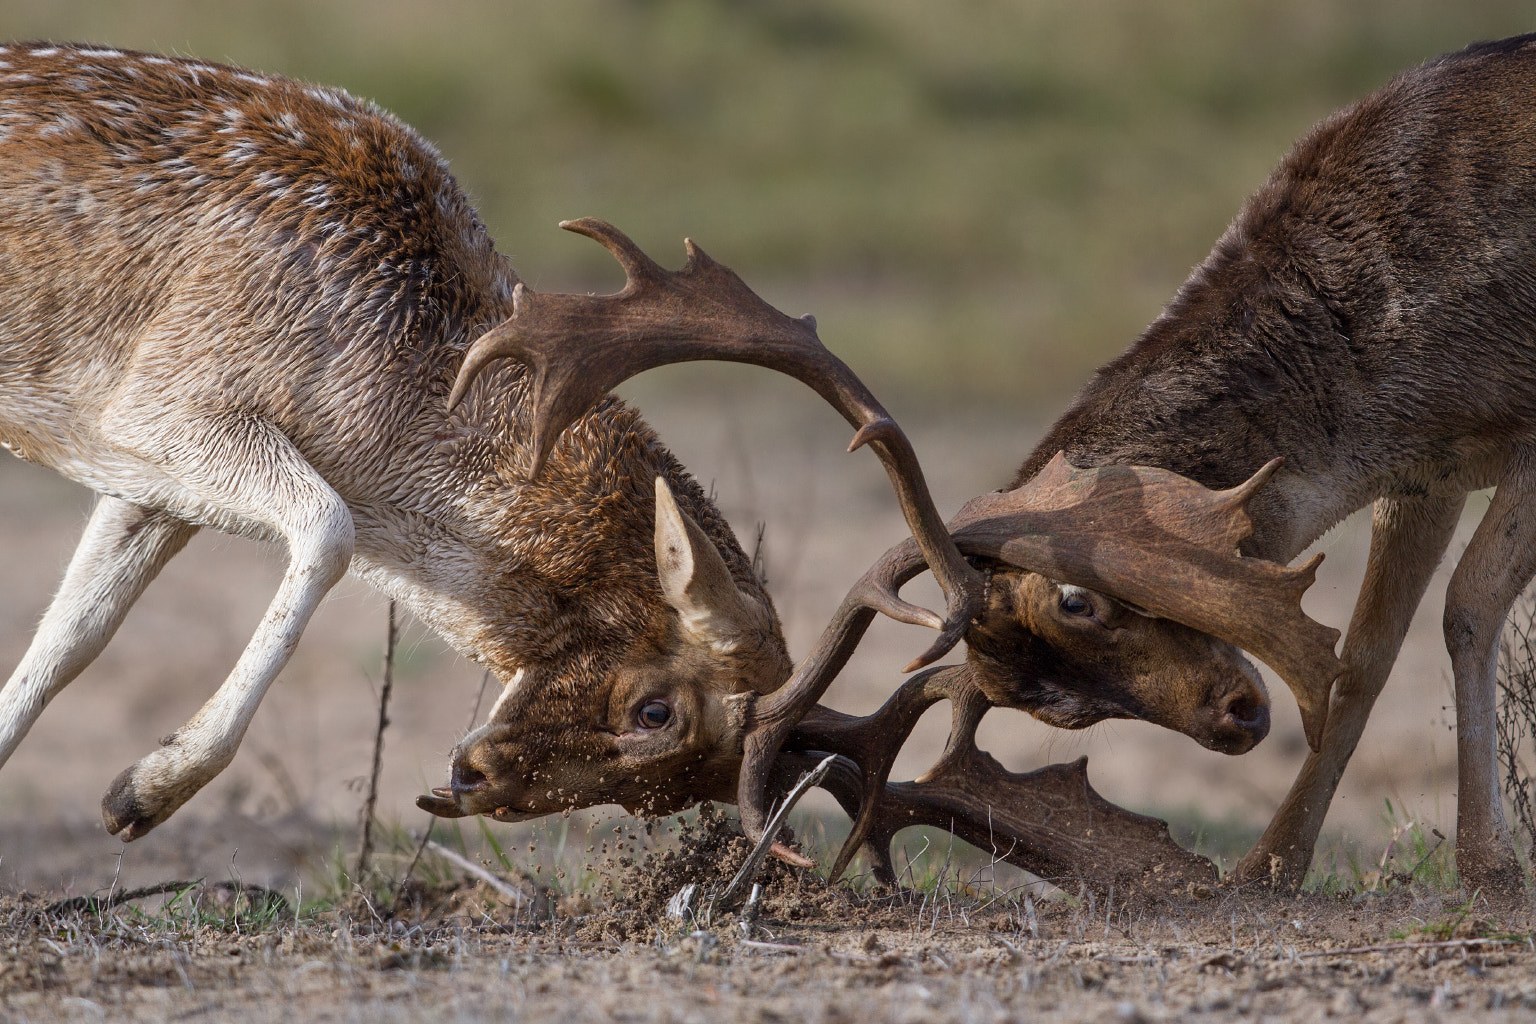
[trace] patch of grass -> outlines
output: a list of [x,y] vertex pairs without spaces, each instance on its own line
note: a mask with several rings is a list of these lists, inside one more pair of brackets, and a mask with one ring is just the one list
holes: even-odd
[[1408,817],[1387,799],[1381,821],[1387,838],[1379,854],[1369,859],[1363,857],[1358,847],[1319,851],[1307,876],[1306,887],[1319,892],[1337,894],[1382,893],[1408,886],[1416,886],[1429,891],[1447,893],[1456,891],[1460,884],[1456,870],[1453,846],[1438,829]]

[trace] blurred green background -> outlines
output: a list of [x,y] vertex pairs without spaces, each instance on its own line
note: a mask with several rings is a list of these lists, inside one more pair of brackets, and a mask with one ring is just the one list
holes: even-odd
[[535,288],[612,287],[618,274],[597,246],[554,230],[559,218],[594,214],[617,222],[667,266],[681,262],[680,237],[689,234],[789,312],[816,312],[825,339],[884,393],[907,405],[1023,403],[1033,421],[1051,416],[1096,365],[1123,348],[1152,317],[1293,140],[1316,120],[1420,60],[1470,42],[1536,28],[1536,3],[1426,0],[1084,0],[1056,3],[991,0],[563,0],[537,3],[482,0],[279,0],[260,4],[84,0],[0,0],[0,25],[10,38],[76,39],[199,56],[341,86],[393,110],[441,146],[505,252]]

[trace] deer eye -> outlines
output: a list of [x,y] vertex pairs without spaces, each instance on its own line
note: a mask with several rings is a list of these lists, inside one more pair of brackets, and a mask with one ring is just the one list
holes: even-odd
[[1089,614],[1093,611],[1091,602],[1078,591],[1067,591],[1060,596],[1059,608],[1066,614],[1074,616],[1084,616]]
[[657,700],[651,700],[643,705],[638,714],[638,721],[640,726],[645,729],[658,729],[666,725],[670,720],[672,712],[670,707],[665,701]]

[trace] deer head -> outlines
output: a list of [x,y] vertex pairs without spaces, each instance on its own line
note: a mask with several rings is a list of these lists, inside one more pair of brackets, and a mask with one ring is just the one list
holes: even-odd
[[583,645],[552,666],[520,670],[511,678],[484,725],[464,738],[452,752],[450,784],[421,799],[421,805],[441,816],[488,814],[502,820],[517,820],[600,803],[618,803],[635,812],[668,813],[704,799],[728,799],[734,792],[749,696],[774,689],[789,675],[791,666],[772,608],[758,595],[740,587],[710,537],[680,508],[664,478],[656,477],[654,545],[657,583],[664,602],[641,635],[622,647],[619,657]]
[[1187,735],[1205,747],[1228,754],[1244,754],[1267,735],[1270,722],[1269,698],[1263,681],[1237,647],[1173,620],[1154,617],[1132,606],[1086,589],[1002,564],[994,564],[986,609],[967,634],[968,658],[978,685],[993,705],[1020,709],[1059,729],[1082,729],[1108,719],[1141,719]]

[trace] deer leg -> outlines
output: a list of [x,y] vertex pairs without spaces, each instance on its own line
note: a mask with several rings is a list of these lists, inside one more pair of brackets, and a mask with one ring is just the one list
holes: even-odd
[[1513,601],[1536,572],[1536,460],[1523,450],[1511,459],[1487,510],[1452,576],[1445,601],[1444,630],[1454,675],[1458,758],[1457,865],[1465,887],[1508,900],[1520,892],[1521,874],[1504,816],[1498,771],[1496,721],[1498,642]]
[[248,420],[233,427],[226,423],[198,424],[196,433],[159,440],[157,466],[185,490],[184,499],[235,515],[286,541],[290,560],[277,592],[229,677],[187,724],[114,780],[103,800],[103,819],[109,831],[127,840],[137,839],[166,818],[229,763],[268,687],[286,663],[317,605],[348,568],[353,550],[354,525],[345,503],[281,433],[263,423]]
[[52,698],[90,664],[110,640],[135,600],[171,557],[178,553],[198,528],[165,513],[105,495],[99,498],[59,588],[37,629],[23,659],[0,692],[0,765],[4,764]]
[[1231,872],[1236,883],[1266,880],[1285,888],[1297,888],[1303,880],[1332,797],[1397,656],[1414,613],[1458,523],[1465,494],[1404,499],[1382,498],[1373,507],[1373,527],[1367,567],[1341,655],[1345,668],[1335,685],[1320,749],[1310,752],[1288,795],[1256,845]]

